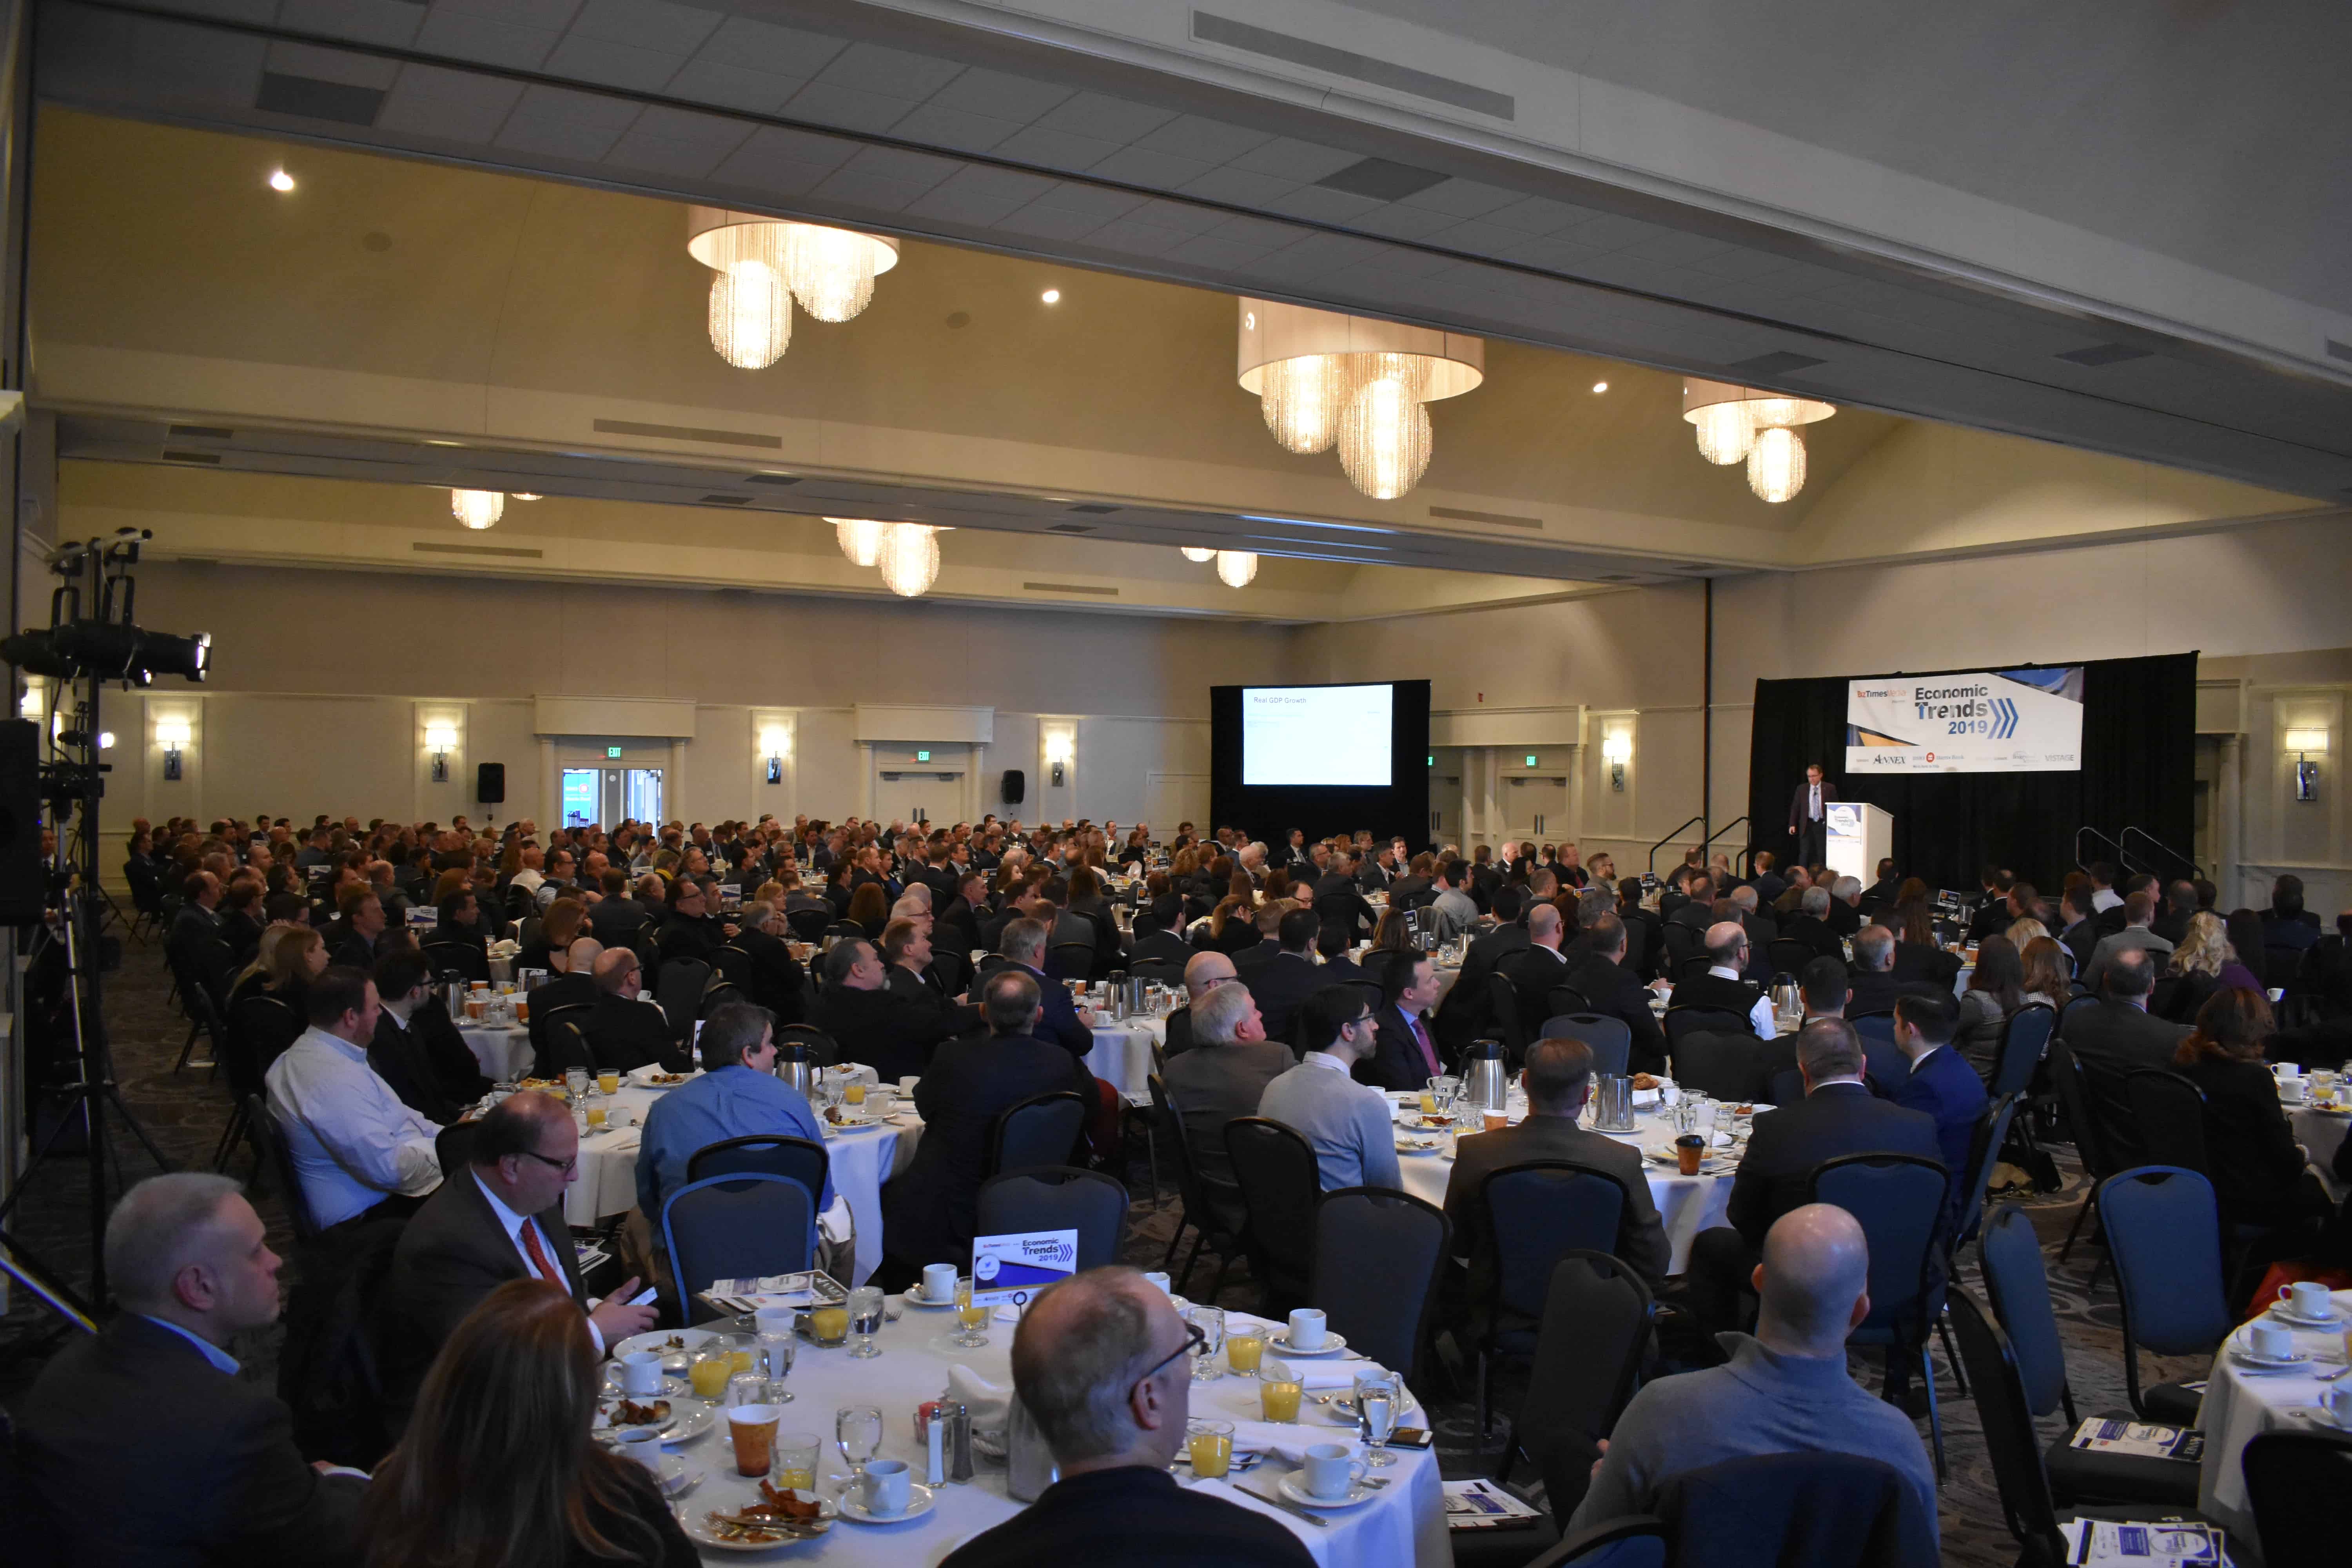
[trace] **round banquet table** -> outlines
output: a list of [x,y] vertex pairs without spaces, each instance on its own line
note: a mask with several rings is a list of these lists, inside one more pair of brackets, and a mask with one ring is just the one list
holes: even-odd
[[[1727,1149],[1718,1151],[1718,1173],[1685,1177],[1673,1166],[1644,1159],[1650,1191],[1672,1250],[1668,1273],[1685,1272],[1692,1242],[1700,1231],[1725,1223],[1738,1154],[1745,1142],[1737,1142]],[[1423,1132],[1399,1127],[1399,1137],[1437,1137],[1444,1148],[1434,1154],[1398,1154],[1401,1183],[1408,1194],[1442,1207],[1454,1164],[1453,1135]],[[1668,1115],[1654,1109],[1635,1111],[1636,1131],[1603,1135],[1641,1150],[1671,1142],[1675,1134]],[[1527,1113],[1524,1100],[1515,1089],[1506,1114],[1514,1125]],[[1581,1123],[1591,1131],[1590,1117]]]
[[[845,1488],[850,1471],[833,1441],[835,1411],[848,1405],[870,1405],[884,1412],[884,1436],[877,1457],[906,1460],[921,1484],[928,1456],[914,1436],[913,1411],[945,1392],[950,1367],[960,1363],[989,1383],[1009,1389],[1012,1321],[991,1322],[987,1346],[968,1350],[951,1345],[952,1314],[907,1306],[897,1322],[886,1321],[877,1339],[883,1354],[863,1362],[801,1341],[788,1384],[794,1400],[783,1405],[780,1433],[818,1436],[820,1489],[835,1497]],[[1292,1531],[1325,1568],[1373,1564],[1392,1568],[1450,1568],[1452,1558],[1434,1453],[1399,1449],[1396,1464],[1379,1472],[1391,1483],[1359,1506],[1328,1512],[1328,1524],[1319,1529],[1251,1497],[1245,1488],[1273,1491],[1286,1466],[1275,1456],[1225,1481],[1192,1481],[1187,1468],[1176,1471],[1185,1483],[1264,1513]],[[872,1565],[934,1564],[971,1537],[1012,1517],[1022,1507],[1008,1496],[1006,1468],[976,1453],[972,1480],[937,1488],[934,1510],[919,1518],[877,1526],[836,1520],[827,1533],[803,1545],[774,1548],[754,1561]],[[737,1477],[722,1413],[709,1430],[670,1449],[704,1478],[673,1504],[681,1518],[695,1521],[757,1500],[757,1479]],[[1255,1421],[1260,1415],[1255,1380],[1227,1375],[1189,1385],[1193,1416]],[[1298,1430],[1314,1440],[1349,1441],[1353,1431],[1309,1405]],[[702,1560],[713,1565],[745,1561],[744,1554],[705,1548]],[[905,1304],[896,1296],[887,1299],[892,1310]]]
[[[2334,1430],[2316,1402],[2326,1385],[2315,1374],[2344,1366],[2347,1339],[2344,1331],[2294,1330],[2294,1349],[2321,1362],[2305,1372],[2280,1374],[2254,1373],[2236,1363],[2230,1348],[2242,1342],[2246,1326],[2239,1327],[2216,1355],[2197,1424],[2207,1438],[2199,1484],[2199,1512],[2233,1533],[2253,1540],[2253,1522],[2240,1460],[2246,1444],[2263,1432],[2277,1430],[2326,1433]],[[2338,1315],[2352,1314],[2352,1290],[2335,1291],[2331,1300]]]
[[1154,1045],[1165,1041],[1165,1020],[1138,1016],[1112,1022],[1099,1013],[1092,1031],[1095,1043],[1085,1061],[1089,1071],[1131,1102],[1149,1103],[1148,1079],[1153,1069],[1151,1054]]
[[[910,1163],[924,1125],[908,1100],[888,1121],[870,1131],[839,1132],[828,1129],[825,1141],[835,1188],[850,1210],[856,1225],[856,1279],[846,1283],[862,1284],[878,1265],[883,1254],[883,1225],[879,1203],[881,1186]],[[589,1105],[624,1108],[630,1115],[629,1126],[588,1133],[581,1139],[578,1177],[565,1191],[566,1222],[585,1227],[636,1207],[635,1169],[645,1118],[652,1104],[667,1090],[634,1082],[655,1069],[637,1069],[610,1100],[592,1089]]]
[[2305,1102],[2285,1105],[2294,1139],[2305,1150],[2309,1162],[2329,1171],[2352,1123],[2352,1110],[2318,1109]]
[[533,1052],[527,1026],[489,1026],[467,1023],[458,1025],[459,1032],[486,1075],[499,1082],[514,1082],[529,1074],[533,1064]]

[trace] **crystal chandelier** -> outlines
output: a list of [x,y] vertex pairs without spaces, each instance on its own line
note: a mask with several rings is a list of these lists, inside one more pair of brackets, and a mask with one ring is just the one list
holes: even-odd
[[1216,570],[1219,577],[1228,587],[1238,588],[1245,586],[1254,580],[1257,571],[1258,557],[1255,552],[1234,551],[1218,551],[1216,554]]
[[1806,477],[1806,452],[1800,427],[1834,416],[1836,406],[1824,402],[1719,383],[1692,380],[1684,384],[1684,417],[1694,428],[1700,455],[1708,462],[1724,466],[1745,461],[1749,487],[1759,499],[1778,505],[1799,493]]
[[736,368],[758,370],[776,363],[788,349],[792,324],[790,298],[777,272],[763,261],[748,258],[735,261],[713,277],[709,303],[709,329],[711,344],[719,356]]
[[918,523],[889,524],[881,547],[879,561],[883,580],[894,594],[906,597],[919,596],[935,584],[940,569],[940,556],[934,528]]
[[1204,563],[1214,558],[1219,552],[1208,547],[1184,546],[1180,548],[1181,552],[1186,560],[1197,563]]
[[722,208],[689,207],[689,254],[714,271],[709,306],[709,331],[714,351],[737,368],[761,369],[775,363],[789,348],[793,299],[815,320],[838,322],[854,317],[872,300],[875,277],[897,264],[897,242],[842,229],[777,220]]
[[1406,494],[1423,478],[1433,449],[1433,428],[1424,405],[1468,392],[1483,382],[1484,341],[1458,334],[1255,300],[1240,300],[1239,382],[1258,397],[1268,428],[1286,449],[1307,455],[1338,445],[1343,470],[1357,489],[1374,499],[1392,500]]
[[891,525],[877,521],[835,518],[826,518],[835,528],[837,542],[844,554],[855,565],[868,568],[876,566],[886,532]]
[[814,319],[829,322],[846,321],[860,313],[872,300],[877,275],[895,265],[898,256],[894,244],[854,231],[795,223],[783,225],[782,275],[793,296]]
[[503,492],[458,489],[451,490],[451,509],[453,516],[466,527],[472,530],[488,530],[502,517],[507,497]]

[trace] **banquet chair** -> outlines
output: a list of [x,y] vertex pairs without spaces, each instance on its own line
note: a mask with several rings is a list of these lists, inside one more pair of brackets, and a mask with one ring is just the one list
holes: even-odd
[[248,1096],[245,1103],[247,1129],[257,1153],[257,1166],[267,1169],[284,1189],[287,1210],[298,1244],[306,1245],[315,1240],[320,1233],[282,1132],[263,1096]]
[[1483,1036],[1500,1041],[1505,1048],[1506,1063],[1515,1075],[1523,1060],[1528,1041],[1518,1008],[1517,992],[1509,976],[1493,973],[1483,981],[1486,1018]]
[[656,1000],[669,1026],[673,1041],[683,1042],[689,1037],[690,1026],[698,1016],[697,1006],[712,973],[709,964],[699,960],[680,958],[669,961],[660,965],[656,991]]
[[2101,999],[2086,993],[2071,997],[2065,1004],[2059,1015],[2056,1026],[2057,1037],[2062,1039],[2065,1037],[2067,1020],[2084,1008],[2095,1007]]
[[720,1315],[718,1310],[698,1305],[696,1295],[716,1279],[755,1277],[804,1270],[812,1268],[817,1225],[814,1197],[799,1181],[767,1172],[737,1172],[692,1181],[674,1191],[661,1206],[660,1227],[663,1245],[670,1262],[669,1288],[677,1324],[689,1325]]
[[1471,1264],[1471,1278],[1484,1285],[1475,1301],[1478,1434],[1486,1432],[1493,1363],[1502,1358],[1522,1359],[1533,1353],[1548,1290],[1557,1261],[1574,1250],[1617,1254],[1631,1195],[1618,1176],[1572,1161],[1535,1161],[1496,1169],[1481,1182],[1475,1199],[1486,1220]]
[[1750,1102],[1765,1097],[1765,1059],[1761,1042],[1743,1026],[1736,1030],[1685,1032],[1678,1039],[1671,1037],[1670,1063],[1674,1083],[1685,1091],[1701,1092],[1733,1103]]
[[[2053,1495],[2060,1501],[2146,1501],[2193,1508],[2198,1491],[2199,1468],[2180,1461],[2074,1448],[2070,1440],[2079,1424],[2037,1234],[2025,1209],[2011,1206],[1998,1213],[1985,1227],[1978,1247],[1979,1268],[1993,1314],[2009,1341],[2019,1377],[2018,1394],[2032,1418],[2063,1412],[2063,1429],[2043,1450],[2043,1468]],[[2134,1421],[2132,1413],[2109,1411],[2100,1418]]]
[[[1950,1293],[1949,1310],[1961,1357],[1965,1361],[2005,1521],[2021,1548],[2019,1568],[2059,1568],[2069,1560],[2060,1529],[2061,1521],[2023,1375],[2011,1338],[1992,1320],[1974,1293],[1955,1286]],[[2068,1510],[2065,1519],[2149,1520],[2172,1514],[2195,1519],[2187,1510],[2142,1505]]]
[[1958,1190],[1954,1219],[1947,1242],[1948,1254],[1956,1255],[1959,1247],[1976,1237],[1982,1221],[1991,1173],[1998,1162],[2020,1102],[2018,1095],[2009,1094],[1992,1100],[1981,1114],[1971,1135],[1968,1169]]
[[[2064,1262],[2083,1226],[2095,1214],[2100,1184],[2122,1168],[2107,1144],[2105,1127],[2095,1113],[2086,1068],[2071,1052],[2063,1049],[2062,1037],[2059,1060],[2053,1072],[2059,1100],[2083,1169],[2093,1186],[2067,1235],[2058,1258]],[[2095,1233],[2095,1240],[2104,1240],[2104,1226]],[[2091,1283],[2095,1288],[2098,1273],[2095,1268]]]
[[686,1171],[688,1183],[737,1173],[759,1173],[781,1175],[800,1184],[809,1194],[813,1209],[820,1205],[829,1166],[829,1153],[819,1141],[776,1134],[754,1134],[722,1140],[703,1146],[690,1154]]
[[2211,1184],[2203,1174],[2179,1167],[2149,1164],[2120,1172],[2099,1184],[2096,1197],[2118,1285],[2126,1384],[2130,1404],[2143,1419],[2193,1425],[2202,1394],[2178,1383],[2140,1387],[2137,1354],[2142,1346],[2157,1355],[2209,1355],[2231,1331],[2233,1321],[2225,1295],[2219,1215]]
[[435,1139],[436,1159],[446,1181],[454,1177],[468,1164],[479,1125],[478,1121],[460,1121],[445,1126]]
[[1100,956],[1098,950],[1092,943],[1078,942],[1066,942],[1054,944],[1050,951],[1049,973],[1058,980],[1091,982]]
[[600,1064],[583,1026],[584,1015],[578,1018],[551,1019],[545,1031],[545,1047],[534,1062],[535,1075],[557,1079],[572,1068],[582,1068],[593,1076],[600,1070]]
[[989,1161],[982,1175],[1032,1167],[1070,1164],[1085,1130],[1089,1107],[1076,1091],[1066,1090],[1034,1097],[1014,1104],[997,1115],[991,1131]]
[[807,1046],[814,1064],[820,1067],[837,1066],[841,1059],[839,1047],[830,1035],[814,1026],[803,1024],[788,1024],[776,1026],[772,1037],[778,1048],[796,1043]]
[[446,972],[457,973],[469,983],[487,983],[490,977],[486,955],[482,949],[469,942],[447,941],[424,942],[419,950],[436,975]]
[[160,879],[154,863],[145,857],[134,854],[125,862],[124,872],[135,913],[130,934],[144,942],[142,931],[159,934],[166,929],[163,922]]
[[[1627,1070],[1631,1042],[1631,1028],[1621,1019],[1580,1010],[1571,1012],[1557,1012],[1545,1024],[1540,1033],[1543,1038],[1572,1037],[1587,1045],[1592,1055],[1591,1071],[1595,1074],[1623,1075]],[[1553,992],[1556,999],[1566,986]]]
[[1740,1035],[1752,1040],[1755,1037],[1748,1017],[1727,1009],[1705,1007],[1696,1005],[1668,1005],[1661,1022],[1670,1054],[1685,1035],[1695,1032]]
[[804,908],[786,911],[785,920],[794,937],[801,942],[814,944],[821,942],[833,919],[829,909]]
[[1223,1132],[1244,1209],[1244,1247],[1261,1293],[1259,1310],[1265,1316],[1284,1319],[1295,1306],[1307,1305],[1310,1286],[1307,1268],[1313,1253],[1315,1213],[1321,1193],[1318,1164],[1311,1143],[1296,1130],[1269,1119],[1250,1116],[1228,1121]]
[[1528,1384],[1493,1479],[1506,1484],[1521,1458],[1534,1463],[1544,1481],[1547,1503],[1556,1522],[1574,1514],[1590,1485],[1591,1464],[1634,1392],[1650,1350],[1654,1305],[1651,1290],[1632,1267],[1610,1253],[1579,1248],[1565,1253],[1551,1266]]
[[1927,1327],[1938,1314],[1949,1177],[1941,1162],[1918,1156],[1875,1152],[1843,1155],[1822,1163],[1812,1173],[1808,1201],[1843,1207],[1861,1225],[1867,1240],[1869,1314],[1848,1336],[1849,1347],[1884,1346],[1886,1357],[1885,1393],[1891,1395],[1898,1384],[1896,1367],[1916,1355],[1927,1399],[1938,1479],[1948,1473]]
[[1109,1265],[1118,1261],[1129,1201],[1124,1184],[1104,1174],[1067,1165],[1050,1164],[1002,1172],[984,1180],[978,1190],[975,1235],[994,1236],[1063,1230],[1077,1231],[1076,1268],[1081,1270]]
[[1561,984],[1553,987],[1549,994],[1547,1020],[1570,1015],[1589,1015],[1592,1013],[1591,1004],[1582,991],[1570,984]]
[[1692,958],[1705,958],[1700,933],[1685,923],[1666,921],[1658,927],[1663,947],[1659,961],[1662,970],[1671,977],[1678,977],[1685,964]]
[[1183,966],[1171,960],[1140,960],[1129,963],[1128,972],[1131,978],[1137,978],[1171,987],[1181,984]]
[[1790,938],[1776,938],[1767,944],[1766,952],[1768,963],[1776,978],[1781,975],[1795,977],[1801,975],[1804,968],[1817,954],[1816,950],[1804,942]]
[[2345,1548],[2343,1500],[2352,1486],[2352,1441],[2338,1434],[2286,1430],[2265,1432],[2254,1436],[2242,1452],[2241,1462],[2257,1540],[2266,1563],[2319,1563],[2341,1556]]
[[730,942],[714,949],[709,962],[714,976],[748,992],[752,966],[750,952]]
[[835,938],[848,938],[864,941],[870,940],[863,927],[845,920],[835,920],[826,925],[822,931],[820,940],[828,946]]
[[1451,1227],[1442,1209],[1417,1197],[1387,1188],[1350,1187],[1323,1194],[1317,1206],[1307,1297],[1352,1350],[1413,1383],[1421,1372],[1423,1350],[1428,1344],[1441,1274],[1450,1255]]
[[1846,1020],[1861,1038],[1866,1049],[1874,1042],[1890,1050],[1896,1049],[1894,1034],[1894,1016],[1891,1009],[1846,1014]]
[[1997,1099],[2004,1095],[2024,1093],[2031,1088],[2036,1068],[2048,1049],[2055,1031],[2057,1014],[2046,1005],[2032,1004],[2019,1009],[2006,1022],[1989,1092]]
[[2135,1068],[2126,1075],[2124,1087],[2145,1163],[2175,1166],[2210,1176],[2204,1125],[2206,1096],[2193,1081],[2167,1068]]
[[1667,1476],[1659,1487],[1656,1501],[1677,1564],[1704,1563],[1729,1568],[1748,1564],[1804,1563],[1809,1568],[1938,1568],[1936,1522],[1900,1472],[1882,1460],[1852,1454],[1808,1450],[1750,1455]]
[[1160,1268],[1164,1273],[1171,1268],[1188,1226],[1194,1230],[1194,1241],[1181,1273],[1172,1281],[1178,1293],[1185,1291],[1204,1244],[1219,1259],[1216,1279],[1206,1299],[1214,1301],[1220,1292],[1230,1260],[1241,1251],[1240,1237],[1227,1226],[1212,1197],[1223,1198],[1226,1209],[1239,1213],[1244,1205],[1238,1189],[1211,1183],[1198,1174],[1181,1113],[1169,1098],[1162,1079],[1156,1071],[1148,1080],[1158,1139],[1166,1142],[1175,1172],[1181,1210]]

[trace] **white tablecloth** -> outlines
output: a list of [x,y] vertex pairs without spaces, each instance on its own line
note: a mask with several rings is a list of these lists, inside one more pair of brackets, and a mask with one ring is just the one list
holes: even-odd
[[[878,1265],[883,1256],[883,1224],[879,1203],[881,1186],[910,1162],[923,1127],[910,1102],[902,1100],[895,1121],[871,1131],[835,1134],[825,1139],[833,1183],[856,1221],[856,1279],[848,1283],[863,1283]],[[565,1192],[566,1220],[575,1226],[590,1226],[636,1207],[635,1168],[645,1116],[664,1091],[625,1084],[612,1099],[592,1093],[591,1106],[624,1107],[632,1118],[628,1127],[590,1133],[582,1140],[578,1177]]]
[[1138,1017],[1118,1022],[1098,1022],[1092,1031],[1095,1043],[1085,1062],[1095,1077],[1110,1084],[1123,1098],[1148,1097],[1148,1079],[1152,1070],[1151,1049],[1156,1040],[1164,1039],[1164,1021]]
[[496,1081],[513,1082],[528,1075],[534,1060],[527,1026],[490,1026],[461,1023],[459,1032],[486,1074]]
[[[1650,1190],[1672,1250],[1668,1272],[1679,1274],[1686,1268],[1691,1244],[1699,1231],[1724,1223],[1732,1185],[1730,1163],[1719,1173],[1684,1177],[1674,1167],[1645,1161]],[[1453,1137],[1400,1129],[1400,1137],[1439,1136],[1445,1142],[1444,1152],[1423,1155],[1399,1154],[1400,1175],[1405,1192],[1442,1207],[1454,1164]],[[1641,1149],[1671,1142],[1675,1133],[1668,1119],[1654,1111],[1636,1112],[1636,1132],[1606,1134],[1616,1141]],[[1514,1124],[1523,1118],[1525,1108],[1515,1095],[1508,1115]]]
[[[833,1441],[835,1410],[852,1404],[877,1405],[885,1415],[880,1457],[907,1460],[921,1482],[927,1454],[913,1436],[915,1405],[943,1394],[951,1365],[961,1363],[998,1386],[1010,1386],[1009,1353],[1015,1325],[992,1322],[984,1348],[964,1350],[949,1343],[952,1314],[907,1308],[898,1322],[885,1324],[877,1341],[884,1353],[867,1362],[800,1343],[780,1431],[821,1438],[820,1485],[830,1495],[841,1491],[850,1472]],[[1449,1568],[1452,1559],[1434,1454],[1396,1449],[1398,1462],[1378,1473],[1393,1479],[1388,1488],[1358,1507],[1328,1513],[1329,1524],[1320,1529],[1258,1501],[1228,1482],[1185,1480],[1276,1520],[1298,1536],[1319,1564],[1337,1568]],[[775,1552],[775,1561],[898,1567],[935,1564],[962,1542],[1013,1516],[1021,1507],[1007,1496],[1004,1465],[976,1456],[977,1473],[971,1482],[937,1488],[937,1506],[921,1519],[873,1527],[839,1520],[815,1542]],[[756,1496],[757,1480],[737,1477],[724,1422],[673,1450],[707,1478],[679,1500],[679,1511],[692,1519],[740,1506]],[[1191,1412],[1194,1416],[1256,1420],[1260,1414],[1255,1380],[1228,1376],[1190,1385]],[[1271,1493],[1286,1468],[1270,1458],[1232,1479]],[[1328,1432],[1334,1441],[1347,1441],[1352,1431],[1311,1407],[1301,1431]],[[713,1565],[744,1561],[738,1553],[706,1551],[703,1559]]]
[[2337,1152],[2352,1125],[2352,1111],[2318,1110],[2306,1105],[2287,1108],[2294,1139],[2306,1151],[2311,1160],[2324,1169],[2331,1169]]
[[[2227,1342],[2214,1362],[2198,1422],[2207,1444],[2200,1469],[2198,1511],[2235,1533],[2252,1539],[2252,1520],[2240,1460],[2246,1444],[2263,1432],[2275,1430],[2327,1432],[2331,1429],[2315,1405],[2320,1392],[2330,1386],[2301,1373],[2281,1375],[2253,1374],[2231,1360]],[[2295,1350],[2330,1362],[2312,1368],[2314,1373],[2342,1367],[2347,1346],[2342,1331],[2294,1331]],[[2352,1312],[2352,1291],[2336,1291],[2331,1298],[2338,1313]],[[2246,1328],[2242,1326],[2228,1343],[2242,1343]]]

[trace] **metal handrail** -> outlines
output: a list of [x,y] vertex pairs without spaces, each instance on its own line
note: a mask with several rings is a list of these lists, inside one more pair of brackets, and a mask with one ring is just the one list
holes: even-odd
[[2093,827],[2086,825],[2078,827],[2074,845],[2074,858],[2079,868],[2087,870],[2092,862],[2091,858],[2084,855],[2083,846],[2084,837],[2088,836],[2097,844],[2105,846],[2109,858],[2119,866],[2126,859],[2119,841]]
[[[1752,857],[1756,848],[1751,839],[1732,858],[1732,865],[1735,871],[1744,876],[1752,873]],[[1703,853],[1710,848],[1716,841],[1742,825],[1750,822],[1748,815],[1744,814],[1709,836],[1702,844]],[[1749,858],[1750,865],[1745,872],[1740,869],[1738,862],[1742,857]]]
[[1656,855],[1659,850],[1683,834],[1691,825],[1704,825],[1705,817],[1701,815],[1695,815],[1651,846],[1648,858],[1647,876],[1652,881],[1655,879],[1654,863]]
[[[2128,846],[2135,835],[2168,859],[2177,867],[2188,867],[2189,879],[2203,877],[2202,868],[2193,858],[2175,850],[2137,825],[2124,826],[2118,843],[2118,850],[2129,863],[2132,856]],[[2156,867],[2142,863],[2136,868],[2151,875],[2162,876]]]

